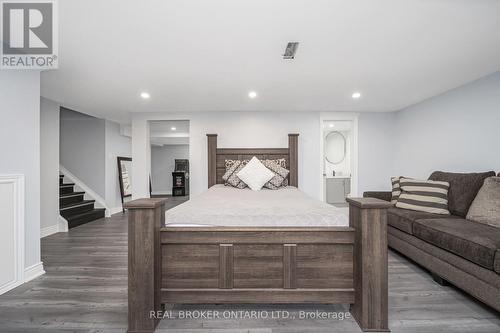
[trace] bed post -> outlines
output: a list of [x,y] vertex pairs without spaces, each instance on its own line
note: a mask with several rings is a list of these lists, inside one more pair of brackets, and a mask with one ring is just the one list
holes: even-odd
[[391,207],[390,202],[372,198],[348,198],[350,226],[355,229],[355,238],[353,256],[354,290],[354,303],[350,311],[363,331],[388,332],[388,256],[387,233],[387,208]]
[[151,316],[152,311],[157,312],[161,310],[161,256],[160,229],[165,220],[165,199],[140,199],[124,203],[129,215],[128,228],[128,333],[138,333],[153,332],[159,320]]
[[216,184],[217,178],[216,154],[217,152],[217,134],[207,134],[208,159],[208,188],[209,188]]
[[290,171],[289,176],[289,184],[292,186],[298,187],[298,138],[299,134],[290,134],[288,135],[289,139],[289,163],[290,163],[289,167]]

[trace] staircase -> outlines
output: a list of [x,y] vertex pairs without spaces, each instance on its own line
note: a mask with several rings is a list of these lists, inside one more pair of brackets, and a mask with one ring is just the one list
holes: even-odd
[[95,208],[94,206],[95,200],[84,200],[85,192],[75,192],[74,189],[75,183],[64,183],[64,175],[60,175],[59,181],[60,193],[60,215],[64,217],[68,222],[68,228],[71,228],[105,217],[105,209],[101,208]]

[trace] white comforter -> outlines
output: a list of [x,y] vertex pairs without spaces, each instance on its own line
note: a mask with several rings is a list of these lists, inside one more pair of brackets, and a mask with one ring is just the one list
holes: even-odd
[[166,211],[166,226],[189,226],[193,227],[200,226],[254,227],[299,227],[322,226],[348,226],[348,218],[346,214],[332,206],[307,196],[296,188],[291,186],[277,190],[269,190],[253,191],[249,189],[239,189],[222,185],[215,185],[201,195],[197,196],[185,203]]

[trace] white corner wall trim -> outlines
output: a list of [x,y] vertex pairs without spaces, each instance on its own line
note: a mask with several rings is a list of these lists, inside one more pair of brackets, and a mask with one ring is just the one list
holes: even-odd
[[44,274],[45,274],[45,272],[43,266],[43,262],[38,263],[26,268],[24,271],[24,279],[23,283],[30,281]]
[[2,244],[2,254],[5,260],[2,260],[2,267],[0,271],[0,295],[24,283],[25,247],[25,179],[24,175],[17,174],[13,175],[0,175],[0,241]]
[[73,174],[63,166],[61,164],[60,167],[60,172],[66,177],[72,181],[75,185],[83,191],[94,200],[95,200],[98,206],[106,209],[106,217],[110,217],[111,215],[111,211],[109,207],[107,207],[105,200],[89,187]]

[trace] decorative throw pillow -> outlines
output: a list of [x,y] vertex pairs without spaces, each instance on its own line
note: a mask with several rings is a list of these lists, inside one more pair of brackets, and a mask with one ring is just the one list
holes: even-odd
[[441,181],[417,180],[406,178],[400,178],[400,183],[401,193],[395,205],[399,208],[438,214],[449,215],[448,204],[448,197],[449,183]]
[[[238,179],[237,173],[243,169],[248,162],[249,161],[233,160],[226,160],[226,167],[230,167],[226,169],[226,173],[224,174],[222,178],[225,182],[226,187],[227,186],[231,186],[242,189],[248,186],[239,178]],[[230,161],[229,163],[227,162]]]
[[[276,159],[272,159],[268,161],[273,161],[274,162],[283,168],[287,169],[285,168],[287,167],[286,163],[286,159],[284,158],[280,158]],[[267,161],[269,160],[265,160]]]
[[[285,158],[281,158],[277,159],[273,159],[272,161],[273,161],[283,168],[287,170],[287,163]],[[289,181],[288,176],[286,176],[281,186],[284,187],[288,186]]]
[[403,177],[393,177],[391,178],[392,188],[391,203],[394,204],[396,204],[401,193],[400,184],[400,179]]
[[225,165],[226,173],[236,162],[240,162],[240,160],[236,160],[228,159],[229,160],[225,160]]
[[261,190],[263,186],[275,176],[275,174],[260,162],[260,160],[254,156],[236,175],[240,179],[252,189],[252,190],[257,191]]
[[276,164],[276,160],[263,160],[262,163],[270,170],[274,173],[274,177],[268,182],[263,186],[267,188],[274,190],[287,185],[284,185],[286,179],[290,171],[286,169],[277,163]]
[[466,218],[469,220],[490,225],[496,227],[500,227],[500,177],[490,177],[485,179],[484,183],[471,205],[468,211]]

